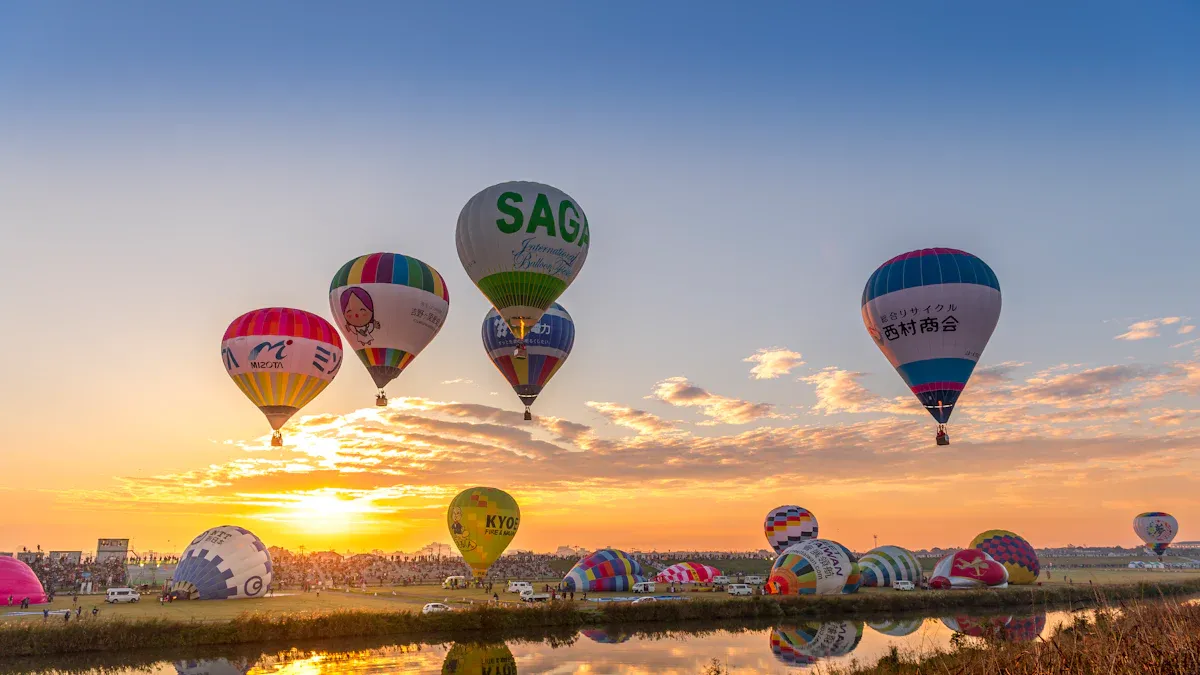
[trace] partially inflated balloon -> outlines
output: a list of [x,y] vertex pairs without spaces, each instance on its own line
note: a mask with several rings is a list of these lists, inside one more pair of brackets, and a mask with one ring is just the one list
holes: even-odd
[[827,594],[847,594],[856,592],[861,584],[860,568],[856,556],[840,543],[822,539],[810,539],[789,547],[778,557],[773,565],[766,587],[773,594],[790,595]]
[[1178,522],[1172,515],[1162,512],[1146,512],[1134,517],[1134,530],[1138,537],[1157,555],[1161,556],[1168,547],[1178,531]]
[[1040,573],[1040,563],[1035,550],[1029,542],[1015,533],[1004,530],[989,530],[978,535],[970,542],[970,547],[983,551],[1007,569],[1009,584],[1020,585],[1029,585],[1036,581]]
[[868,333],[916,396],[940,425],[947,422],[997,324],[1001,309],[1001,293],[997,278],[989,266],[973,255],[956,249],[934,248],[907,252],[884,263],[868,279],[862,296],[861,313]]
[[515,536],[519,527],[520,513],[517,503],[509,494],[497,488],[483,487],[473,487],[459,493],[451,503],[447,515],[448,526],[453,540],[473,572],[475,579],[484,577],[488,569],[501,555]]
[[711,583],[715,577],[721,575],[721,571],[711,566],[693,562],[682,562],[670,566],[664,569],[656,575],[655,580],[660,583]]
[[379,389],[377,404],[386,405],[385,386],[399,375],[439,332],[448,314],[449,294],[444,280],[434,268],[414,258],[394,253],[374,253],[356,258],[344,264],[331,281],[329,298],[331,310],[349,346],[354,349]]
[[457,221],[456,238],[459,257],[468,275],[507,323],[518,339],[523,340],[542,315],[574,280],[585,262],[590,243],[590,232],[586,215],[576,201],[556,187],[533,182],[506,182],[486,188],[471,198],[463,208]]
[[612,549],[601,549],[581,558],[563,579],[564,587],[570,591],[595,592],[630,591],[634,585],[647,580],[639,563],[623,551]]
[[222,358],[228,373],[240,389],[265,415],[274,431],[272,445],[282,445],[280,429],[298,410],[311,401],[333,380],[342,363],[342,343],[333,327],[321,317],[301,310],[285,308],[266,308],[249,312],[232,321],[224,334],[221,347]]
[[259,538],[244,528],[233,526],[221,526],[207,530],[195,538],[184,551],[172,576],[170,592],[180,598],[201,600],[254,598],[264,596],[270,587],[273,577],[273,564],[267,548]]
[[806,509],[792,505],[786,505],[775,508],[767,514],[764,525],[764,532],[768,541],[777,554],[792,545],[808,539],[814,539],[818,537],[818,524],[814,515]]
[[921,581],[922,571],[920,563],[912,553],[905,549],[897,546],[882,546],[870,550],[858,560],[862,576],[862,586],[867,587],[891,587],[894,581],[910,581],[915,583]]
[[526,407],[526,420],[531,418],[529,409],[545,386],[563,364],[571,352],[575,336],[575,326],[571,317],[561,305],[554,303],[528,333],[525,340],[526,358],[514,358],[514,353],[520,342],[512,332],[503,318],[492,308],[485,317],[482,328],[483,343],[490,359],[508,381]]

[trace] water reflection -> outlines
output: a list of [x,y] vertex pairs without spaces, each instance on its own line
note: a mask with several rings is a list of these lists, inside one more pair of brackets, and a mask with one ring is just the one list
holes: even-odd
[[373,675],[385,673],[410,673],[464,675],[513,675],[635,673],[670,675],[699,675],[714,657],[733,673],[795,674],[822,666],[848,666],[852,660],[870,665],[893,648],[912,653],[948,648],[956,632],[974,640],[997,639],[1028,642],[1077,616],[1067,610],[1047,613],[983,615],[962,613],[940,618],[902,616],[826,622],[732,622],[715,624],[610,626],[548,633],[511,633],[490,643],[470,637],[428,642],[406,641],[402,639],[342,640],[292,645],[253,645],[160,653],[92,654],[60,659],[40,658],[20,661],[0,658],[0,673],[54,673],[58,675]]
[[178,675],[247,675],[253,666],[252,662],[246,658],[232,660],[221,658],[219,659],[211,659],[180,661],[175,663],[175,668]]
[[816,663],[819,659],[834,656],[844,656],[854,650],[862,639],[864,623],[860,621],[839,621],[819,623],[813,622],[789,627],[778,627],[771,630],[769,641],[771,650],[777,660],[788,665],[810,665]]
[[516,675],[518,671],[514,656],[505,643],[479,644],[471,644],[455,643],[447,653],[441,669],[442,675]]

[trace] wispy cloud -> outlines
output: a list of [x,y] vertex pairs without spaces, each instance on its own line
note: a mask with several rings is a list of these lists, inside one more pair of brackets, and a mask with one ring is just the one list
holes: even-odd
[[[1128,327],[1128,331],[1114,337],[1115,340],[1136,341],[1160,337],[1161,327],[1179,324],[1184,321],[1184,317],[1173,316],[1146,320],[1133,323]],[[1179,331],[1182,335],[1190,331],[1192,327],[1182,326]]]
[[896,401],[889,400],[870,391],[859,381],[866,373],[848,371],[834,367],[827,367],[812,375],[800,378],[801,381],[814,385],[817,401],[811,410],[828,415],[842,413],[857,413],[926,414],[915,398]]
[[589,401],[585,404],[614,424],[635,430],[640,434],[648,434],[659,433],[673,430],[677,428],[676,424],[665,420],[649,412],[616,403]]
[[774,379],[787,375],[795,368],[805,363],[800,353],[780,347],[760,348],[756,353],[742,360],[746,362],[755,364],[750,371],[751,378],[759,380]]
[[718,423],[739,425],[774,416],[772,404],[759,403],[717,395],[695,385],[683,377],[672,377],[661,381],[656,384],[652,397],[676,407],[691,407],[698,408],[702,414],[711,419],[701,424],[713,424]]
[[454,378],[456,379],[444,380],[440,383],[444,385],[461,384],[473,384],[473,380],[465,378]]

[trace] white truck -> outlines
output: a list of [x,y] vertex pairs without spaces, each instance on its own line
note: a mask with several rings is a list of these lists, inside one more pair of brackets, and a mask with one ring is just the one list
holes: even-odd
[[726,575],[718,575],[712,578],[713,584],[722,585],[726,585],[730,583],[731,579]]
[[520,599],[524,602],[542,602],[550,600],[550,595],[547,593],[535,593],[532,588],[520,591]]
[[751,575],[743,578],[743,583],[750,585],[760,585],[764,584],[766,580],[761,576]]
[[652,581],[642,581],[634,584],[631,590],[634,594],[643,593],[654,593],[656,589],[656,582]]

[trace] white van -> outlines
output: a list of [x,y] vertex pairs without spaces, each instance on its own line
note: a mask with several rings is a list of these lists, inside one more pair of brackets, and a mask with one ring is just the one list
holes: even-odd
[[712,580],[714,584],[723,585],[729,584],[732,580],[726,575],[716,575]]
[[532,590],[532,586],[531,582],[519,581],[513,581],[508,584],[506,591],[508,593],[520,593],[525,590]]
[[897,580],[893,582],[892,587],[894,590],[905,591],[910,591],[915,590],[915,586],[913,582],[909,580]]
[[131,588],[111,588],[107,590],[105,601],[110,604],[127,603],[135,603],[139,601],[140,597],[138,593]]
[[656,583],[653,581],[646,581],[635,583],[632,588],[632,593],[654,593],[656,589]]
[[467,584],[467,577],[459,575],[447,577],[443,582],[442,587],[445,589],[456,587],[465,587]]
[[746,576],[743,580],[744,584],[755,585],[761,585],[765,583],[765,579],[761,576]]
[[732,584],[727,587],[727,592],[729,595],[740,596],[748,596],[753,595],[753,589],[748,584]]

